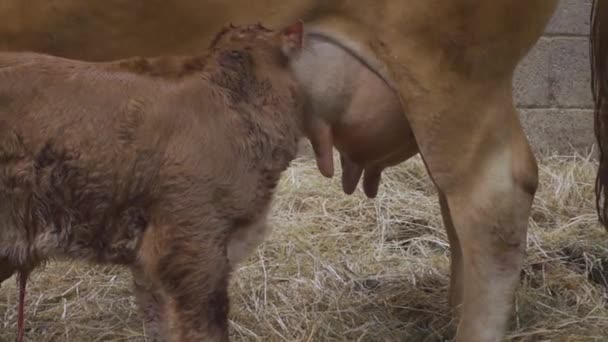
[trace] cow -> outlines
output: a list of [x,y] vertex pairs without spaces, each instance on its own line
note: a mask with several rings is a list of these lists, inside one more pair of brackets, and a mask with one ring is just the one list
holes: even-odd
[[297,23],[277,32],[259,25],[228,26],[217,34],[206,53],[189,56],[138,57],[105,62],[88,62],[29,52],[0,52],[0,261],[3,278],[15,271],[26,274],[49,259],[74,259],[97,263],[124,265],[132,269],[136,297],[151,341],[228,341],[228,282],[231,271],[264,237],[268,231],[266,221],[274,191],[282,173],[297,155],[298,142],[303,136],[304,115],[302,93],[290,70],[284,45],[296,50],[301,43],[302,23]]
[[[154,1],[146,0],[98,0],[90,1],[4,0],[0,5],[0,50],[31,50],[91,61],[172,53],[192,54],[201,49],[200,41],[211,41],[216,30],[228,22],[237,24],[260,20],[270,27],[283,27],[299,18],[304,22],[310,35],[338,46],[354,56],[392,88],[398,98],[411,135],[402,143],[387,147],[377,155],[355,162],[357,134],[321,117],[306,118],[305,131],[312,144],[320,172],[327,177],[334,176],[332,153],[334,141],[339,152],[344,151],[345,174],[356,176],[360,169],[373,176],[385,167],[398,162],[404,145],[416,147],[436,188],[451,251],[449,300],[459,318],[455,341],[500,341],[505,334],[525,253],[528,219],[538,183],[537,165],[513,103],[512,81],[515,68],[538,40],[557,6],[557,0],[335,0],[268,0],[252,2],[243,0],[219,1],[195,0]],[[596,43],[594,69],[597,104],[605,96],[607,76],[601,72],[606,61],[604,42],[608,32],[597,27],[608,19],[606,4],[594,0],[595,21],[591,39]],[[596,191],[599,217],[606,217],[606,208],[599,205],[608,177],[608,162],[601,157]],[[599,105],[596,114],[597,139],[601,146],[608,141],[599,129],[607,116]],[[385,114],[370,113],[377,123],[383,123]],[[350,190],[353,177],[343,177],[345,190]]]

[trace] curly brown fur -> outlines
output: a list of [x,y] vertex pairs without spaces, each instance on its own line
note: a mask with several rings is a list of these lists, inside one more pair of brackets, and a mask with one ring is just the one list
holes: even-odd
[[[70,258],[93,262],[128,265],[133,269],[138,300],[148,324],[154,327],[152,340],[227,341],[228,287],[229,272],[236,261],[232,244],[250,249],[261,239],[243,233],[250,229],[262,233],[268,207],[281,174],[295,157],[301,133],[302,115],[299,92],[288,70],[279,34],[257,25],[227,28],[208,53],[193,57],[134,58],[106,63],[88,63],[32,53],[0,53],[0,163],[0,257],[20,270],[29,269],[51,258]],[[7,268],[1,272],[3,277],[15,271]]]

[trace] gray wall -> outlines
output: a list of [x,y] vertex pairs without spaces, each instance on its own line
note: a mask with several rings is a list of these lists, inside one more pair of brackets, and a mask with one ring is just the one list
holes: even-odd
[[593,127],[592,102],[590,86],[589,53],[588,35],[590,18],[591,0],[560,0],[560,5],[548,26],[544,35],[518,67],[514,83],[515,98],[527,134],[536,152],[547,153],[572,153],[573,149],[586,154],[594,144]]

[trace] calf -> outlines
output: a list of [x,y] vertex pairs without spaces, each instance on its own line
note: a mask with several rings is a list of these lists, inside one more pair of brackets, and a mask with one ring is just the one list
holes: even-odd
[[281,174],[296,155],[298,140],[302,137],[303,107],[299,89],[290,72],[283,46],[299,47],[302,26],[298,23],[278,33],[258,25],[225,28],[215,37],[207,53],[193,57],[134,58],[104,63],[91,63],[32,53],[0,53],[0,248],[0,282],[17,270],[25,274],[47,260],[64,258],[125,265],[133,271],[136,297],[144,318],[149,338],[154,341],[227,341],[228,287],[230,269],[262,240],[266,230],[265,220],[274,191]]

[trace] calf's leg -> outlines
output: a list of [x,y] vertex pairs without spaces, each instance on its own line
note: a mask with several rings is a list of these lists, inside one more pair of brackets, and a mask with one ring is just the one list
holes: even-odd
[[144,272],[159,288],[166,302],[164,316],[168,341],[191,342],[209,341],[218,342],[229,341],[228,328],[228,313],[229,309],[228,288],[230,265],[227,255],[227,237],[222,233],[229,230],[215,229],[208,233],[204,229],[184,227],[154,226],[147,230],[143,240],[140,254]]
[[171,340],[187,342],[202,341],[219,342],[228,341],[228,320],[229,302],[228,293],[229,263],[224,250],[220,246],[207,245],[195,246],[190,250],[184,250],[168,255],[160,261],[159,267],[161,283],[168,296],[168,321]]
[[9,259],[5,257],[1,257],[3,258],[0,258],[0,285],[7,279],[11,277],[16,271],[16,269]]
[[270,232],[270,228],[266,220],[268,209],[267,209],[260,214],[258,219],[251,224],[238,227],[234,227],[229,239],[227,250],[227,255],[231,268],[235,268],[248,257],[252,254],[255,249],[262,243]]
[[166,337],[166,330],[163,324],[165,320],[164,309],[165,311],[165,300],[162,293],[159,290],[145,275],[143,271],[138,267],[132,267],[133,287],[137,304],[144,323],[146,341],[151,342],[163,342],[168,341]]

